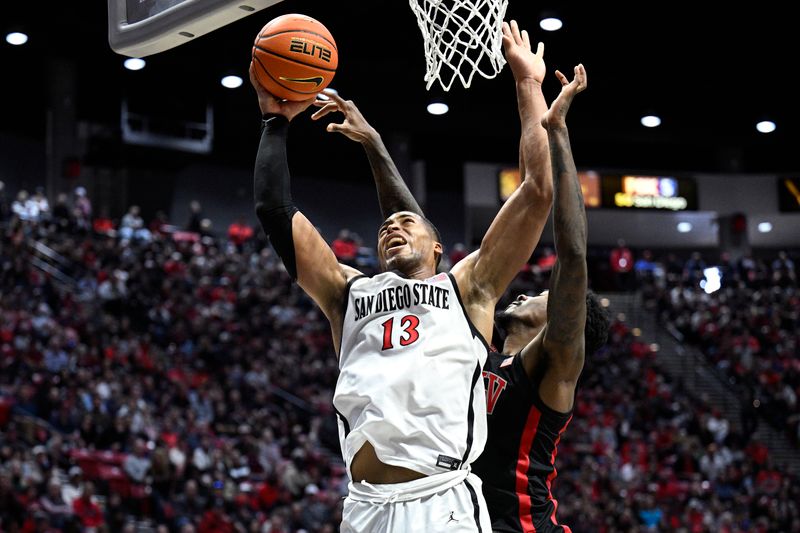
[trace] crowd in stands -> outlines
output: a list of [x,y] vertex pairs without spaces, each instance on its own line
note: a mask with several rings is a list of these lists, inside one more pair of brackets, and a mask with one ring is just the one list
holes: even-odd
[[726,253],[715,262],[695,251],[684,263],[671,258],[664,264],[658,264],[654,271],[640,273],[642,290],[664,324],[671,326],[684,342],[697,346],[725,379],[729,381],[746,404],[754,404],[760,413],[778,429],[783,430],[796,445],[800,445],[800,295],[794,261],[786,251],[780,251],[771,259],[756,258],[747,253],[734,262]]
[[576,406],[572,420],[560,443],[556,463],[558,475],[551,488],[558,503],[558,517],[575,532],[669,531],[729,533],[742,532],[787,532],[800,530],[800,481],[786,473],[786,465],[773,464],[765,445],[738,431],[714,409],[670,379],[660,368],[658,347],[644,343],[624,320],[613,320],[608,345],[589,359],[579,382]]
[[[213,235],[198,203],[188,224],[172,225],[163,212],[147,223],[133,206],[118,221],[99,211],[78,190],[37,211],[7,209],[0,239],[0,531],[247,532],[278,533],[338,531],[347,478],[339,457],[337,427],[331,401],[338,370],[326,318],[290,279],[261,232],[239,219],[223,235]],[[579,387],[574,418],[559,447],[554,494],[559,501],[558,516],[577,533],[659,529],[697,532],[800,531],[800,490],[797,480],[772,463],[764,446],[734,431],[720,415],[671,381],[658,369],[659,352],[639,340],[622,318],[614,323],[608,346],[589,359]],[[369,273],[377,265],[356,234],[344,232],[329,241],[339,257]],[[555,256],[551,249],[519,274],[509,293],[545,289]],[[464,257],[469,250],[458,244],[448,252],[445,269]]]

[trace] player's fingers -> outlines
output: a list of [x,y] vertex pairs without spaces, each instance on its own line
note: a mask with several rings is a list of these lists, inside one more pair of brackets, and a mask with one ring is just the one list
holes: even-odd
[[580,85],[580,90],[584,90],[588,85],[588,79],[585,68],[582,64],[578,64],[576,72],[576,76],[579,81]]
[[346,103],[344,99],[340,97],[336,91],[325,88],[322,92],[325,96],[329,98],[339,105],[340,107],[344,107]]
[[544,43],[542,42],[538,42],[537,47],[537,49],[535,55],[540,58],[543,58],[544,52]]
[[525,47],[530,51],[531,47],[529,35],[527,30],[523,30],[521,34],[522,40]]
[[568,84],[569,82],[565,75],[558,70],[557,71],[556,69],[555,74],[557,78],[563,86]]
[[327,125],[326,130],[329,132],[338,132],[343,130],[343,124],[331,123]]
[[518,24],[516,20],[512,20],[510,25],[513,37],[516,44],[520,45],[522,44],[522,40],[521,38]]

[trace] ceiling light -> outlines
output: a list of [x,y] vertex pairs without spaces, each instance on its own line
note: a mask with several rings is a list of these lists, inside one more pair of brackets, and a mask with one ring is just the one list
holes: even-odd
[[6,35],[6,42],[10,44],[15,46],[24,44],[28,41],[28,37],[26,34],[19,32],[12,32]]
[[146,63],[143,59],[137,58],[129,58],[124,61],[124,66],[129,70],[136,71],[140,70],[144,68]]
[[756,128],[759,132],[764,133],[770,133],[776,130],[776,124],[773,122],[768,120],[764,120],[757,123]]
[[556,31],[562,28],[563,24],[561,20],[555,17],[547,17],[540,20],[539,24],[541,29],[548,31]]
[[773,225],[769,222],[760,222],[757,227],[759,232],[763,233],[767,233],[771,231],[773,229]]
[[241,77],[233,75],[222,77],[221,84],[225,87],[230,89],[234,89],[239,87],[242,85],[243,81]]
[[641,118],[641,124],[646,127],[650,128],[657,127],[662,123],[660,117],[653,115],[646,115]]
[[681,233],[687,233],[691,231],[692,229],[692,224],[688,222],[681,222],[677,224],[677,231]]
[[445,114],[449,111],[449,107],[445,103],[441,102],[434,102],[427,105],[427,110],[430,114],[435,115],[441,115]]

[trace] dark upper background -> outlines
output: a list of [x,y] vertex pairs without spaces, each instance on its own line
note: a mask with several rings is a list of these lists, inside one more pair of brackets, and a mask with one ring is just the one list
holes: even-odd
[[[110,165],[165,164],[200,157],[227,164],[250,166],[256,148],[259,115],[255,95],[246,79],[251,44],[259,29],[274,16],[295,11],[317,18],[331,30],[339,49],[340,67],[331,86],[357,103],[369,120],[388,137],[407,139],[411,158],[427,160],[429,188],[460,188],[460,164],[464,159],[516,163],[519,130],[513,80],[508,66],[492,81],[476,76],[469,90],[456,83],[448,94],[436,84],[427,92],[423,79],[425,66],[422,37],[407,1],[345,0],[338,2],[287,0],[181,46],[146,58],[148,67],[138,72],[127,71],[107,43],[107,4],[96,0],[84,2],[60,2],[47,8],[27,1],[4,7],[0,31],[23,30],[31,41],[21,48],[0,43],[4,98],[0,132],[43,140],[47,105],[47,59],[56,56],[74,61],[78,72],[77,119],[110,126],[89,139],[85,162]],[[571,2],[551,6],[565,22],[562,31],[548,34],[537,27],[542,6],[525,0],[510,0],[506,19],[515,18],[532,33],[532,41],[543,40],[549,73],[545,86],[546,97],[552,100],[558,89],[554,68],[571,74],[573,65],[582,61],[588,70],[589,90],[578,97],[568,120],[579,167],[668,173],[719,172],[792,174],[800,169],[795,157],[800,117],[794,99],[794,20],[783,11],[760,6],[703,13],[683,4],[646,2],[623,7],[597,2],[586,6]],[[122,146],[118,139],[120,99],[125,96],[133,107],[158,116],[200,116],[206,102],[213,103],[216,121],[214,152],[206,157]],[[301,117],[293,128],[291,162],[294,171],[320,172],[335,167],[337,179],[347,179],[348,162],[361,156],[359,147],[339,136],[327,136],[319,125]],[[450,106],[450,114],[438,117],[426,114],[425,105],[440,95]],[[218,80],[230,72],[244,76],[245,84],[235,91],[222,88]],[[640,115],[652,110],[663,118],[662,127],[648,130],[639,124]],[[766,136],[755,131],[755,122],[768,117],[777,123],[777,131]]]

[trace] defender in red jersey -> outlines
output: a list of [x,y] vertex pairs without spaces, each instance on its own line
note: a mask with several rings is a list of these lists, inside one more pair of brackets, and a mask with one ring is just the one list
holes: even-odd
[[583,65],[577,65],[572,83],[557,71],[563,89],[541,121],[548,134],[554,183],[554,238],[557,257],[550,280],[551,290],[534,297],[521,295],[496,317],[496,326],[506,334],[501,353],[491,352],[483,370],[487,396],[488,440],[483,453],[473,466],[473,471],[481,478],[494,532],[537,532],[570,531],[569,527],[558,523],[556,516],[557,502],[551,495],[551,484],[556,475],[555,461],[559,441],[571,419],[577,382],[582,370],[586,353],[592,353],[606,342],[609,321],[595,295],[587,290],[586,237],[587,228],[582,193],[571,151],[565,118],[573,97],[586,87],[586,73]]

